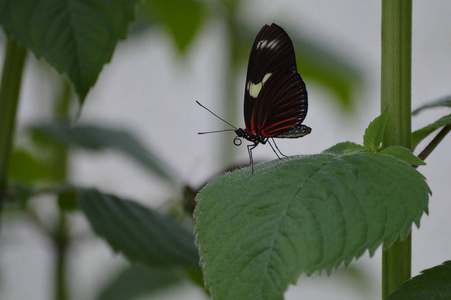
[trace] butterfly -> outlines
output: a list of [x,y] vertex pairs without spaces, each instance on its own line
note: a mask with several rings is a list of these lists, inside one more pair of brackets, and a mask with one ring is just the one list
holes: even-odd
[[[244,112],[245,128],[237,128],[217,115],[197,101],[198,104],[223,121],[234,128],[235,135],[234,144],[238,146],[242,143],[240,137],[251,142],[247,147],[253,174],[253,163],[252,150],[260,144],[268,143],[279,159],[280,159],[275,147],[281,155],[285,156],[278,148],[273,139],[278,138],[299,138],[311,133],[311,128],[303,124],[308,108],[308,101],[306,85],[297,71],[294,49],[292,42],[287,33],[279,25],[273,24],[263,26],[257,35],[252,47],[249,60],[245,87],[244,106]],[[200,132],[201,134],[221,131]],[[271,144],[270,139],[274,142],[275,149]]]

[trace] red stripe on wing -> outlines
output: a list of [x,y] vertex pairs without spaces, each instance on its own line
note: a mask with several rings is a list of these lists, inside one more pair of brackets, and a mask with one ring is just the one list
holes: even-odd
[[[276,136],[277,135],[282,131],[285,129],[287,129],[291,128],[295,126],[295,124],[293,124],[282,126],[281,125],[285,123],[290,122],[297,119],[297,117],[291,117],[293,118],[286,119],[270,125],[262,130],[261,129],[261,134],[266,137]],[[272,128],[274,128],[272,130],[268,130]]]

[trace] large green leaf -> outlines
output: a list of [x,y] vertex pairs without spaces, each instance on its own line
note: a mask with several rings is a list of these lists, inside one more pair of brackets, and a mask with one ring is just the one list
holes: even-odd
[[66,122],[56,122],[33,126],[33,133],[39,137],[46,138],[58,143],[71,147],[77,147],[89,150],[101,150],[109,148],[118,150],[133,159],[155,175],[166,181],[172,183],[176,181],[166,165],[151,152],[145,149],[139,141],[130,133],[120,129],[105,128],[94,125],[79,125],[72,127]]
[[168,31],[169,35],[174,41],[177,47],[180,52],[185,52],[197,34],[206,17],[206,10],[205,5],[202,1],[190,0],[173,0],[169,1],[165,0],[145,0],[140,3],[139,8],[139,19],[150,19],[154,20]]
[[89,90],[95,83],[104,64],[110,61],[115,47],[119,39],[125,39],[128,23],[134,19],[134,0],[73,0],[69,1],[53,0],[0,0],[0,22],[7,34],[30,49],[38,58],[42,56],[59,72],[69,75],[82,104]]
[[382,242],[388,247],[397,237],[405,237],[410,231],[413,221],[418,227],[422,213],[427,210],[428,198],[430,191],[423,176],[403,161],[392,156],[376,153],[356,152],[344,155],[326,154],[292,157],[256,165],[254,174],[247,168],[228,173],[209,182],[197,197],[198,203],[195,211],[196,225],[196,241],[201,253],[201,261],[207,286],[211,291],[215,299],[280,299],[290,283],[294,283],[301,273],[311,274],[316,271],[331,270],[360,256],[368,249],[371,255]]
[[412,149],[415,149],[418,144],[425,138],[440,127],[451,125],[451,115],[448,115],[441,118],[433,123],[413,132],[411,136]]
[[173,267],[194,268],[198,267],[198,252],[194,244],[193,234],[172,219],[164,215],[131,201],[123,199],[113,195],[104,194],[94,189],[80,190],[78,197],[78,203],[96,233],[105,239],[114,250],[123,254],[131,261],[152,267]]
[[394,292],[387,297],[386,300],[402,300],[406,299],[411,300],[447,300],[451,299],[451,261],[446,261],[441,265],[422,271],[421,274],[405,282]]

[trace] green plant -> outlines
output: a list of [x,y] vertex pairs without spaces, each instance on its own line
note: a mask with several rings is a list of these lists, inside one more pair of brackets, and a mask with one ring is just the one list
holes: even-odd
[[[411,152],[410,98],[411,62],[411,33],[412,3],[408,1],[382,1],[382,79],[381,106],[384,113],[372,122],[365,132],[363,146],[348,142],[337,145],[317,155],[293,157],[287,160],[267,162],[256,166],[254,176],[242,169],[211,180],[197,196],[196,219],[196,241],[200,251],[206,284],[212,294],[219,299],[280,299],[290,283],[295,282],[301,273],[330,272],[341,265],[348,265],[353,257],[359,257],[367,248],[371,255],[379,245],[383,244],[383,296],[392,299],[449,299],[448,263],[425,273],[411,282],[424,282],[414,293],[415,284],[409,284],[411,259],[411,225],[419,222],[422,213],[426,212],[430,191],[423,178],[411,165],[418,166],[449,131],[449,118],[446,117],[412,134],[415,141],[438,128],[444,127],[439,134],[416,159]],[[441,285],[427,286],[434,281],[431,277],[438,278]],[[445,104],[442,99],[437,106]]]
[[[221,1],[208,7],[203,2],[182,0],[176,1],[154,0],[138,3],[120,0],[62,2],[53,0],[36,1],[28,0],[0,1],[0,23],[8,36],[0,93],[0,217],[3,225],[5,216],[26,215],[51,241],[55,251],[55,299],[71,299],[67,263],[70,248],[78,239],[73,236],[68,218],[72,213],[85,215],[93,230],[115,251],[119,252],[136,265],[119,274],[111,286],[99,295],[99,299],[128,299],[179,283],[184,278],[203,288],[204,277],[208,288],[218,300],[233,294],[233,299],[268,298],[280,299],[289,284],[302,272],[309,273],[324,269],[329,272],[359,256],[367,249],[373,252],[383,242],[386,246],[399,245],[395,238],[408,238],[412,221],[418,225],[423,211],[427,211],[428,189],[423,177],[409,165],[419,165],[450,130],[449,115],[412,134],[413,147],[439,127],[443,129],[416,159],[407,148],[411,145],[396,143],[388,148],[387,137],[393,129],[393,116],[399,110],[398,103],[390,103],[388,109],[367,128],[363,144],[341,143],[316,155],[292,158],[258,165],[254,176],[244,168],[211,181],[198,195],[199,204],[195,212],[197,240],[205,273],[201,272],[190,221],[183,223],[192,214],[195,191],[185,186],[185,201],[168,213],[163,213],[104,191],[71,184],[68,178],[68,165],[73,148],[91,151],[116,150],[136,161],[160,182],[180,190],[181,183],[165,163],[150,151],[145,149],[134,135],[119,128],[105,128],[95,124],[79,124],[71,127],[70,113],[73,103],[71,86],[62,80],[51,109],[53,117],[44,123],[34,124],[27,132],[29,149],[19,145],[13,150],[13,136],[22,74],[28,49],[38,57],[43,57],[58,72],[66,74],[82,106],[90,89],[95,83],[104,64],[110,60],[118,40],[126,38],[127,28],[134,17],[135,5],[139,5],[139,19],[133,25],[133,34],[157,24],[166,30],[182,56],[206,19],[208,9],[222,12],[229,37],[230,68],[227,72],[225,99],[229,120],[233,120],[231,106],[235,75],[246,60],[254,34],[238,17],[239,1]],[[332,91],[345,106],[351,106],[352,92],[358,84],[359,73],[329,52],[302,38],[293,36],[304,76],[321,82]],[[49,225],[35,212],[36,198],[43,194],[53,196],[57,209],[54,224]],[[426,289],[432,275],[446,283],[448,269],[445,263],[400,288],[390,299],[398,299],[420,280]],[[403,85],[404,122],[409,122],[410,96],[405,94],[410,88],[393,80],[393,89]],[[410,275],[410,270],[403,269],[402,280],[389,280],[387,294]],[[450,106],[448,97],[429,106]],[[409,9],[400,9],[404,16],[400,22],[409,22]],[[398,41],[404,48],[406,41],[400,38],[386,49],[396,49]],[[397,11],[385,4],[384,16]],[[408,69],[401,67],[403,79],[408,83]],[[410,138],[410,125],[406,125],[403,135]],[[227,161],[230,151],[226,150],[222,160]],[[383,94],[383,99],[399,99],[388,95]],[[387,67],[400,59],[395,56]],[[402,252],[410,247],[401,245]]]

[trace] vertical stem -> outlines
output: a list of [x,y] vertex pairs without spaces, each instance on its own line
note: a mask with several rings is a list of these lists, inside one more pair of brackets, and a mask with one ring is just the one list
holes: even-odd
[[381,84],[381,107],[382,111],[389,105],[387,124],[387,128],[383,142],[385,146],[399,145],[410,148],[411,124],[411,42],[412,4],[411,0],[382,0],[382,49]]
[[403,241],[397,240],[390,248],[383,250],[382,257],[382,299],[384,299],[398,288],[398,286],[411,277],[411,232]]
[[[236,98],[236,85],[237,63],[237,59],[236,55],[239,50],[238,39],[237,35],[240,29],[235,25],[238,23],[237,18],[240,2],[236,0],[230,0],[222,2],[226,17],[225,22],[228,38],[228,60],[225,67],[224,74],[225,89],[224,110],[224,119],[238,127],[240,127],[236,121],[237,118],[236,113],[236,108],[239,103],[243,106],[243,100],[239,101]],[[231,139],[229,134],[225,134],[221,144],[221,155],[222,167],[226,166],[230,167],[236,154],[237,150]]]
[[54,274],[55,278],[55,300],[64,300],[68,299],[67,278],[66,274],[67,256],[67,252],[69,244],[69,239],[67,226],[66,219],[66,215],[64,211],[60,211],[56,228],[53,238],[54,246],[56,251],[55,272]]
[[7,178],[10,155],[12,150],[15,126],[16,115],[19,99],[20,89],[26,54],[26,50],[16,43],[16,42],[8,38],[6,49],[0,89],[0,215],[2,210],[3,194],[5,191],[7,183]]
[[[236,47],[234,34],[236,33],[231,28],[230,24],[227,24],[229,49],[228,53],[229,55],[227,64],[223,73],[225,77],[224,79],[225,87],[224,85],[225,90],[224,94],[225,98],[223,102],[223,115],[225,120],[236,126],[236,111],[235,109],[238,102],[236,98],[236,82],[235,78],[236,70],[233,60],[233,53]],[[232,164],[236,151],[235,147],[231,139],[229,134],[224,134],[221,143],[221,155],[222,169],[224,166],[228,167]]]
[[[381,107],[382,111],[388,106],[388,113],[387,126],[383,141],[383,147],[398,145],[411,148],[410,136],[411,132],[411,51],[412,17],[412,0],[382,0],[382,54],[381,87]],[[411,234],[403,241],[397,240],[390,248],[383,250],[382,259],[382,297],[384,298],[392,292],[403,282],[411,277]]]
[[[54,271],[55,281],[55,291],[54,300],[65,300],[69,299],[67,275],[67,254],[70,244],[70,239],[68,229],[66,213],[63,209],[60,208],[58,217],[53,236],[54,247],[55,251],[55,267]],[[63,182],[67,180],[68,152],[66,147],[58,145],[53,145],[54,157],[52,167],[55,173],[55,177],[58,181]],[[54,118],[58,120],[62,119],[67,120],[69,115],[72,93],[70,85],[65,80],[64,82],[63,90],[56,100],[54,108]]]

